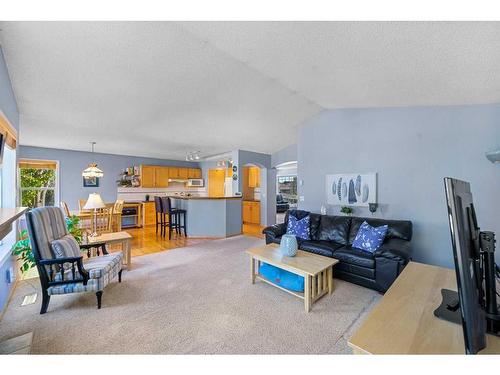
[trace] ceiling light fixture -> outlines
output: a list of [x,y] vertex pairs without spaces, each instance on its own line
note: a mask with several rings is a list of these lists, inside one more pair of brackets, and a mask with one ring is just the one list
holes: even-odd
[[188,152],[186,156],[186,161],[196,161],[200,160],[200,151],[190,151],[192,152]]
[[[92,178],[99,177],[97,178],[103,177],[104,174],[102,170],[98,168],[96,163],[94,162],[90,163],[86,169],[82,172],[82,176],[85,178]],[[91,145],[91,150],[94,161],[94,146],[97,142],[89,142]]]

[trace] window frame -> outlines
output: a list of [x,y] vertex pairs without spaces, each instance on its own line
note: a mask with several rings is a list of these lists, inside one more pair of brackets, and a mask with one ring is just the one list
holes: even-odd
[[17,188],[18,192],[17,197],[17,203],[19,206],[21,205],[22,193],[23,190],[50,190],[53,188],[42,187],[22,188],[21,183],[20,163],[23,162],[31,162],[29,161],[40,162],[55,163],[56,167],[55,172],[54,197],[54,206],[59,207],[60,205],[60,173],[59,164],[60,164],[58,160],[43,159],[31,158],[19,158],[17,162]]

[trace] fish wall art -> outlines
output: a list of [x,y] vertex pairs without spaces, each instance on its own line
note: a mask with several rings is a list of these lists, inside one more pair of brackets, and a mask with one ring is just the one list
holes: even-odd
[[368,207],[369,203],[377,203],[377,173],[353,173],[351,174],[338,174],[326,175],[326,187],[327,203],[333,205],[342,205],[363,206]]

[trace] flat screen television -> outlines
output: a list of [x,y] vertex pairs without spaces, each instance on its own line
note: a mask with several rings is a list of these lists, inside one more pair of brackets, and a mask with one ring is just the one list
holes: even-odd
[[466,354],[474,354],[486,347],[486,318],[483,306],[483,274],[480,259],[480,234],[475,212],[471,190],[468,182],[450,178],[444,179],[449,222],[457,282],[459,307],[462,323]]

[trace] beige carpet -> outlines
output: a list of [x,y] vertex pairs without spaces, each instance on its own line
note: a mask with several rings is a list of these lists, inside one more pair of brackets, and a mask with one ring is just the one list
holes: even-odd
[[[53,297],[47,313],[39,316],[40,301],[25,307],[20,306],[23,296],[33,290],[25,281],[19,284],[0,324],[0,341],[28,332],[33,331],[32,353],[113,353],[232,354],[294,354],[351,353],[346,341],[380,297],[377,292],[335,279],[333,295],[324,297],[314,304],[310,313],[306,313],[301,300],[262,282],[251,285],[249,271],[249,259],[244,250],[264,243],[261,239],[243,236],[223,240],[207,241],[194,246],[134,258],[131,272],[124,271],[122,284],[114,282],[104,290],[102,310],[96,310],[95,294],[79,294]],[[33,280],[38,289],[38,280]]]

